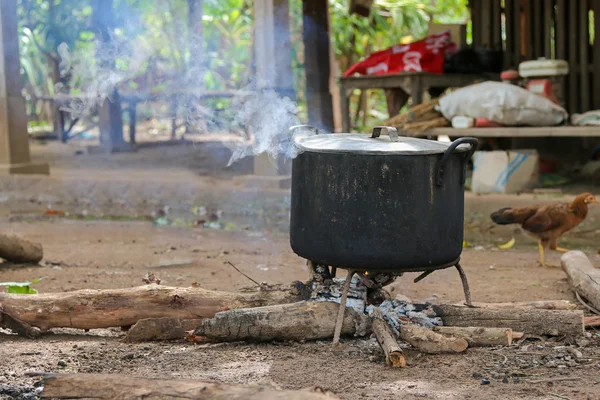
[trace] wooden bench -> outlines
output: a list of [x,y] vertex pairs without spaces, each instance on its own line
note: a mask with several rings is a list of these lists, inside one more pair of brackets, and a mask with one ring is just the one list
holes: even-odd
[[[190,89],[156,93],[123,93],[119,96],[123,112],[129,115],[129,142],[135,145],[136,137],[137,104],[147,102],[157,102],[164,101],[170,104],[171,132],[171,137],[175,139],[177,108],[181,100],[190,101],[201,101],[206,99],[223,98],[239,98],[244,99],[250,96],[254,92],[235,90],[227,90],[223,91],[213,90],[194,90]],[[75,110],[71,109],[73,102],[98,106],[98,99],[92,96],[59,94],[55,96],[41,96],[32,100],[49,101],[53,103],[55,121],[54,126],[55,133],[62,142],[67,142],[72,136],[70,135],[75,125],[84,117],[78,116],[72,119],[68,127],[65,126],[66,115],[73,114]],[[85,109],[95,113],[94,107],[84,106]],[[90,120],[90,127],[97,125]],[[123,107],[124,103],[128,106]]]
[[435,74],[424,72],[404,72],[406,73],[372,76],[344,77],[340,79],[341,108],[342,118],[342,132],[350,132],[351,119],[350,116],[350,99],[353,89],[382,89],[402,91],[407,95],[400,103],[395,105],[395,113],[401,108],[408,99],[408,96],[412,97],[413,106],[422,103],[425,92],[431,89],[435,89],[442,93],[445,89],[466,86],[482,81],[489,80],[500,81],[500,74]]
[[482,138],[522,138],[545,137],[600,137],[600,126],[553,126],[551,127],[510,127],[458,129],[450,128],[436,128],[419,134],[401,133],[405,136],[418,137],[435,137],[443,135],[451,137],[461,137],[468,136]]

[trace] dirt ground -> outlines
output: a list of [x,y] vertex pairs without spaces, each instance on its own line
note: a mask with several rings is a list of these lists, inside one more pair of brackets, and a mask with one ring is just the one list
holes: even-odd
[[[33,148],[35,157],[52,162],[53,178],[38,178],[46,185],[42,194],[37,188],[41,183],[16,184],[13,178],[2,178],[0,212],[3,230],[43,243],[45,256],[40,266],[0,265],[0,282],[45,278],[32,286],[41,292],[56,292],[88,288],[121,288],[139,286],[147,272],[154,272],[166,286],[188,286],[195,282],[205,288],[235,291],[253,284],[226,263],[230,262],[255,280],[283,284],[308,278],[305,262],[291,251],[287,231],[287,190],[246,190],[233,176],[241,172],[202,165],[214,165],[213,150],[204,146],[143,149],[134,155],[76,155],[73,146],[50,144]],[[84,332],[63,329],[31,341],[0,330],[0,399],[34,399],[38,379],[26,375],[30,372],[88,372],[138,375],[147,377],[208,379],[231,383],[265,382],[291,389],[319,387],[330,390],[343,399],[381,398],[386,399],[525,399],[600,399],[600,333],[591,330],[575,347],[582,353],[580,358],[560,341],[528,340],[508,348],[471,349],[460,355],[424,355],[408,349],[409,368],[397,370],[385,367],[382,353],[373,338],[346,339],[342,348],[333,351],[330,342],[204,345],[184,342],[128,344],[120,341],[124,334],[119,329]],[[462,258],[474,301],[499,302],[556,299],[575,300],[560,269],[537,267],[537,246],[512,227],[493,227],[488,216],[492,210],[507,205],[569,200],[570,196],[466,196],[465,237],[468,243]],[[214,228],[188,223],[157,226],[156,211],[164,204],[150,202],[136,209],[136,216],[116,218],[78,217],[90,205],[71,198],[74,192],[65,193],[74,176],[96,182],[118,180],[118,175],[132,185],[165,177],[169,184],[188,183],[213,189],[195,195],[195,205],[208,195],[222,224]],[[416,301],[455,302],[462,300],[462,288],[456,270],[440,270],[415,285],[413,273],[401,277],[389,288],[393,294],[400,293]],[[600,207],[578,228],[560,243],[565,247],[584,250],[595,264],[599,266]],[[122,214],[122,204],[97,204],[105,215]],[[513,237],[517,240],[514,248],[502,251],[496,247]],[[43,215],[48,206],[70,214],[66,216]],[[172,202],[189,205],[189,199],[173,195]],[[169,159],[171,164],[158,169],[156,159]],[[557,265],[560,255],[549,252],[548,261]],[[181,212],[182,220],[198,218],[195,214]],[[554,378],[572,378],[555,382],[535,382]],[[272,207],[279,207],[275,213],[264,213]],[[483,378],[489,378],[490,384],[482,385]],[[171,161],[175,153],[181,162]]]

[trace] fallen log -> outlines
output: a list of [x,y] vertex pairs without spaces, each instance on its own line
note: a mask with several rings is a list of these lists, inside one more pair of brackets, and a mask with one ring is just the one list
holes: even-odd
[[124,342],[135,342],[159,340],[183,340],[186,336],[186,332],[194,329],[202,323],[202,319],[193,319],[181,320],[177,318],[172,318],[167,317],[163,318],[152,318],[140,320],[128,330]]
[[444,326],[502,328],[507,328],[527,334],[554,336],[564,336],[572,340],[584,334],[583,312],[579,310],[545,310],[473,308],[449,305],[433,305],[434,312],[442,319]]
[[37,263],[43,259],[43,248],[41,244],[35,243],[14,235],[10,235],[0,234],[0,258],[15,263]]
[[[328,339],[333,337],[337,315],[340,305],[334,302],[320,301],[304,301],[296,303],[274,305],[262,307],[237,309],[217,313],[213,318],[207,319],[194,331],[194,336],[205,338],[210,341],[227,342],[239,341],[258,342],[291,340],[296,341]],[[341,334],[345,336],[363,336],[370,332],[370,324],[367,317],[351,308],[347,307],[343,321]]]
[[169,317],[181,320],[211,318],[218,312],[238,308],[260,307],[268,305],[294,302],[304,299],[295,287],[285,290],[260,291],[245,293],[233,293],[208,290],[197,287],[181,288],[156,285],[152,284],[133,288],[100,290],[80,290],[71,292],[35,294],[26,296],[0,293],[0,326],[4,326],[5,321],[10,321],[13,326],[7,327],[14,330],[14,323],[37,328],[43,331],[53,328],[67,328],[90,329],[131,326],[143,319]]
[[[518,302],[506,303],[479,303],[475,302],[471,304],[478,308],[511,309],[534,309],[557,310],[571,310],[576,308],[575,304],[567,300],[545,300],[541,301]],[[456,305],[465,305],[463,303]]]
[[468,341],[464,338],[448,337],[433,331],[429,329],[414,325],[401,325],[400,330],[400,338],[422,352],[430,354],[451,353],[458,353],[466,351],[468,347]]
[[389,326],[382,317],[380,312],[377,312],[372,323],[372,329],[380,346],[384,352],[386,359],[386,364],[395,367],[406,367],[407,363],[402,350],[399,346],[394,335]]
[[102,400],[118,399],[123,400],[178,399],[195,399],[212,400],[233,399],[278,400],[286,399],[295,400],[318,400],[335,399],[333,395],[306,390],[299,391],[283,390],[263,385],[237,385],[223,383],[194,380],[172,379],[153,379],[117,374],[50,374],[43,378],[44,387],[40,397],[44,399],[71,399],[90,398]]
[[462,327],[438,326],[432,328],[432,330],[445,336],[460,337],[466,339],[470,347],[501,346],[509,346],[512,344],[513,336],[513,331],[509,328],[496,328],[474,327]]
[[569,283],[573,291],[586,299],[594,309],[600,310],[600,269],[595,268],[584,253],[580,251],[570,251],[561,256],[561,265],[563,270],[567,275]]

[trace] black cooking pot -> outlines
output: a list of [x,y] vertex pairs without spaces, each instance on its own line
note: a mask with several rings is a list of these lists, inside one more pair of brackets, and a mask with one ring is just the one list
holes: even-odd
[[[399,138],[394,128],[376,127],[371,136],[360,134],[319,134],[313,127],[298,126],[292,127],[297,154],[292,163],[291,214],[290,233],[291,246],[296,254],[311,261],[335,267],[360,270],[405,272],[435,270],[453,265],[459,260],[462,250],[464,218],[464,187],[467,163],[479,142],[474,138],[461,138],[451,143],[404,137]],[[386,129],[389,135],[379,136]]]

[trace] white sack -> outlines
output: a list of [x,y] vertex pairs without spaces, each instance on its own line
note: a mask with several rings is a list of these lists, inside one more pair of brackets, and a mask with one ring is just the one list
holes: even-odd
[[484,118],[508,126],[526,125],[531,126],[551,126],[560,124],[569,116],[565,109],[545,98],[530,92],[520,87],[502,82],[488,81],[459,89],[441,98],[439,102],[439,109],[445,118],[449,120],[456,116],[463,116],[477,118]]

